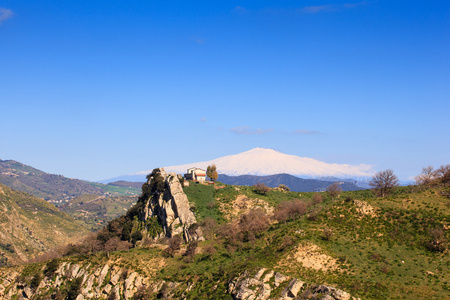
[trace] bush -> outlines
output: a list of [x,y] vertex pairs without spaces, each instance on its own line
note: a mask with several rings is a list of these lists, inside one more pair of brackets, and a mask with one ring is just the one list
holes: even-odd
[[290,191],[290,188],[283,184],[281,184],[277,187],[280,189],[284,191]]
[[41,273],[39,272],[37,272],[33,277],[30,283],[30,285],[31,289],[35,290],[39,285],[42,279]]
[[243,239],[246,240],[251,241],[255,240],[255,237],[268,228],[269,224],[269,219],[267,216],[265,211],[261,208],[257,208],[249,211],[248,213],[241,215],[239,222],[239,228],[243,235]]
[[314,193],[312,197],[312,200],[315,205],[319,204],[323,202],[323,197],[322,195],[318,193]]
[[195,257],[197,246],[198,246],[198,242],[196,241],[191,241],[188,245],[186,251],[184,255],[186,256],[186,261],[188,262],[192,262],[194,255]]
[[303,202],[298,199],[294,199],[294,200],[282,202],[276,208],[274,213],[274,217],[278,222],[282,222],[286,223],[289,220],[293,220],[298,218],[305,214],[307,210],[308,205],[304,202]]
[[133,295],[132,299],[135,300],[143,300],[152,299],[154,296],[154,294],[151,288],[144,285],[141,285],[137,290],[135,294]]
[[181,239],[181,237],[177,235],[178,236],[174,236],[168,239],[168,247],[164,250],[167,255],[173,257],[176,251],[180,249]]
[[263,183],[259,183],[257,184],[252,186],[254,190],[254,192],[258,194],[265,195],[271,191],[270,187],[269,187]]
[[437,228],[430,230],[430,236],[431,238],[426,245],[428,249],[429,250],[435,252],[444,252],[447,248],[447,240],[445,236],[444,230],[440,228]]
[[332,237],[334,232],[333,231],[333,230],[329,228],[325,228],[323,231],[323,235],[322,236],[323,240],[328,241],[330,241]]
[[53,277],[53,276],[58,268],[59,267],[59,263],[57,259],[52,259],[52,260],[48,262],[45,269],[44,270],[44,275],[47,277]]
[[142,240],[143,236],[141,231],[137,231],[133,232],[131,236],[131,240],[133,245],[137,243],[135,242]]
[[83,277],[77,277],[70,282],[67,294],[67,300],[75,300],[80,293]]

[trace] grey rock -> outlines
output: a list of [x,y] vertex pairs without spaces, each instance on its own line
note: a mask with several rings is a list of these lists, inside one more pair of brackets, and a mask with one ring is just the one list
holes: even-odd
[[287,280],[288,280],[288,278],[280,273],[278,272],[276,272],[275,275],[274,283],[277,288],[281,283],[282,283]]
[[109,270],[109,266],[107,263],[102,269],[99,275],[98,280],[98,285],[101,286],[102,286],[104,280]]
[[178,177],[175,173],[171,173],[167,174],[163,168],[160,168],[160,176],[162,176],[164,180],[164,191],[150,190],[156,181],[156,177],[151,176],[146,183],[149,188],[148,192],[149,196],[140,215],[140,220],[145,221],[151,217],[157,216],[160,221],[166,236],[169,237],[179,234],[183,234],[184,238],[188,242],[193,239],[201,240],[201,231],[197,232],[191,237],[189,230],[190,226],[197,222],[193,213],[190,209],[190,205],[187,197],[183,190],[182,186]]

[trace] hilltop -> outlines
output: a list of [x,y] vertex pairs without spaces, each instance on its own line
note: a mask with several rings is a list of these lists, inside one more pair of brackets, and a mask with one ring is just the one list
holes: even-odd
[[[192,184],[180,193],[178,176],[154,171],[142,188],[143,192],[135,206],[124,216],[112,221],[92,239],[70,247],[69,256],[38,264],[0,270],[0,278],[8,278],[9,285],[1,286],[12,296],[23,291],[28,295],[58,296],[83,294],[84,299],[146,299],[169,298],[200,299],[251,299],[257,296],[261,299],[323,299],[416,299],[448,299],[449,279],[448,230],[450,226],[450,188],[441,186],[430,188],[420,186],[396,187],[388,197],[379,197],[371,190],[343,192],[333,198],[327,193],[301,193],[272,189],[264,193],[252,187],[218,184],[212,185]],[[52,266],[53,271],[44,278],[36,275],[41,270]],[[189,210],[185,210],[186,203],[183,194],[187,196]],[[39,292],[33,288],[33,280],[39,287]]]
[[77,224],[73,218],[67,214],[59,211],[55,206],[41,199],[23,192],[16,191],[0,183],[0,265],[24,262],[42,253],[58,246],[62,246],[75,241],[85,236],[88,232],[85,228]]
[[117,196],[122,195],[139,195],[140,189],[133,187],[123,187],[115,185],[108,185],[89,182],[77,179],[67,178],[61,175],[50,174],[13,160],[0,160],[0,183],[19,191],[22,191],[56,204],[60,204],[68,201],[80,195],[88,194]]

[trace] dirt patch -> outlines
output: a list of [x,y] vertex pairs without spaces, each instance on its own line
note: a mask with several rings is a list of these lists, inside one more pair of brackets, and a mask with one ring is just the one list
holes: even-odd
[[376,210],[373,206],[369,205],[368,203],[364,201],[354,200],[354,204],[356,207],[357,212],[358,212],[361,217],[366,215],[372,217],[377,217]]
[[230,220],[236,218],[241,214],[255,208],[261,208],[265,210],[268,215],[273,215],[274,208],[269,205],[266,201],[256,198],[249,198],[244,195],[238,195],[234,201],[229,204],[221,203],[220,208],[221,212],[222,212],[226,219]]
[[314,244],[308,243],[301,243],[295,250],[279,263],[281,267],[282,266],[289,266],[293,263],[299,263],[305,268],[312,269],[325,272],[332,271],[341,271],[339,267],[336,259],[324,253],[322,249],[318,246]]

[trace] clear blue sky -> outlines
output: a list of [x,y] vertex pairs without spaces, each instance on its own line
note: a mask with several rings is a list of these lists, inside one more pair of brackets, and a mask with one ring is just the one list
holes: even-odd
[[14,159],[45,171],[88,180],[99,180],[162,166],[190,163],[242,152],[257,147],[273,148],[285,153],[322,160],[331,163],[372,164],[375,170],[392,169],[403,181],[418,174],[424,166],[450,164],[450,0],[306,1],[111,1],[6,0],[0,3],[0,159]]

